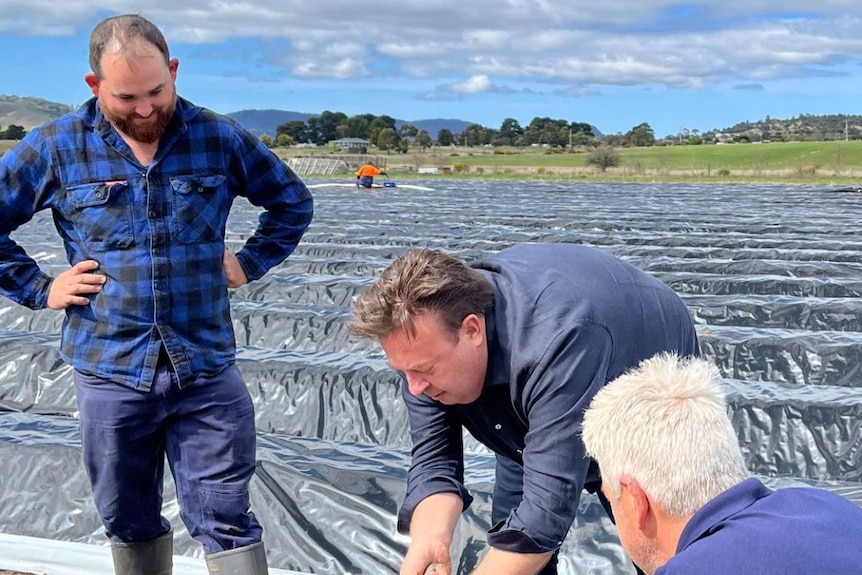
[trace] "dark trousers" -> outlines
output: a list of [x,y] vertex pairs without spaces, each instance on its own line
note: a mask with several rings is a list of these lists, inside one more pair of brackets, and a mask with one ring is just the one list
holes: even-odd
[[373,176],[362,176],[357,179],[357,186],[365,187],[366,188],[371,188],[373,185]]
[[[500,522],[507,519],[511,511],[517,507],[523,497],[523,470],[521,466],[510,459],[497,456],[496,460],[495,481],[492,497],[492,525],[496,525]],[[614,520],[609,501],[601,491],[601,483],[597,482],[587,486],[587,490],[597,494],[601,504],[612,521]],[[557,575],[558,550],[553,555],[549,561],[537,575]],[[637,565],[634,566],[638,575],[646,575]]]
[[174,478],[181,517],[191,536],[201,543],[207,554],[255,544],[261,540],[262,528],[249,507],[249,484],[254,472],[256,443],[253,405],[243,378],[234,365],[213,376],[201,377],[181,389],[166,357],[161,357],[152,390],[144,393],[76,370],[74,378],[79,412],[84,462],[91,481],[95,503],[110,540],[117,542],[136,542],[150,540],[168,532],[170,524],[162,515],[164,464],[166,457]]

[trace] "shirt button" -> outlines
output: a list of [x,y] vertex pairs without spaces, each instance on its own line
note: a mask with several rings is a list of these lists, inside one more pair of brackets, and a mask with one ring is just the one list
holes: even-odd
[[495,430],[499,430],[498,431],[502,429],[502,425],[501,424],[497,424],[494,426]]
[[161,282],[158,282],[158,281],[154,283],[154,287],[156,290],[160,290],[162,287],[162,286]]
[[154,218],[156,217],[156,212],[152,210],[148,213],[149,217]]
[[523,454],[523,451],[520,449],[518,449],[516,450],[518,454]]
[[159,254],[160,252],[160,248],[156,247],[154,247],[152,251],[153,251],[154,254]]

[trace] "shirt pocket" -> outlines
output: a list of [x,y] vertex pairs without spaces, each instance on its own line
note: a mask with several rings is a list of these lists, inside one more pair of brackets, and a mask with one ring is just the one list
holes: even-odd
[[64,215],[72,224],[84,245],[95,251],[104,251],[129,248],[134,245],[133,222],[130,199],[130,187],[125,183],[96,183],[70,186],[66,188],[66,198]]
[[173,191],[172,202],[174,212],[173,225],[174,236],[182,243],[191,244],[203,241],[215,241],[223,238],[226,220],[230,205],[225,175],[211,175],[207,176],[176,176],[169,179]]

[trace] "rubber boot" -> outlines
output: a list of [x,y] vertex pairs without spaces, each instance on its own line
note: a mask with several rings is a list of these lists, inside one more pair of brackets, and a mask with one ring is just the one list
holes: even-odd
[[268,575],[267,559],[263,542],[259,542],[251,545],[207,555],[205,558],[208,570],[210,575]]
[[149,541],[125,543],[111,542],[111,548],[115,575],[172,575],[173,533],[170,531],[165,534]]

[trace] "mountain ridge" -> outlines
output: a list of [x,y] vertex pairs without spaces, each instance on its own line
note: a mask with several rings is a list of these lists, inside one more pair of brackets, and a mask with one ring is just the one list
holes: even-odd
[[[27,131],[75,110],[76,107],[49,101],[36,97],[0,94],[0,129],[13,124],[23,126]],[[223,114],[233,118],[256,136],[267,135],[274,138],[278,126],[286,122],[297,120],[306,121],[319,113],[307,113],[278,109],[244,109]],[[434,140],[440,129],[447,128],[454,133],[460,133],[474,122],[456,119],[433,118],[420,120],[396,120],[396,127],[408,122],[420,130],[425,129]]]
[[[862,115],[828,114],[801,114],[789,119],[778,119],[767,116],[763,120],[743,121],[726,128],[699,132],[704,140],[720,140],[719,136],[750,141],[831,140],[862,139]],[[46,100],[37,97],[0,94],[0,130],[13,124],[21,126],[28,131],[75,109],[76,107]],[[266,134],[274,138],[277,127],[286,122],[296,120],[306,121],[320,113],[307,113],[277,109],[245,109],[223,114],[236,120],[254,134],[258,136]],[[461,134],[467,127],[478,123],[459,119],[433,118],[420,120],[396,120],[396,128],[407,122],[420,130],[426,130],[431,138],[436,140],[440,129],[447,128],[454,134]],[[493,130],[497,127],[482,126]],[[608,135],[598,133],[599,138]]]

